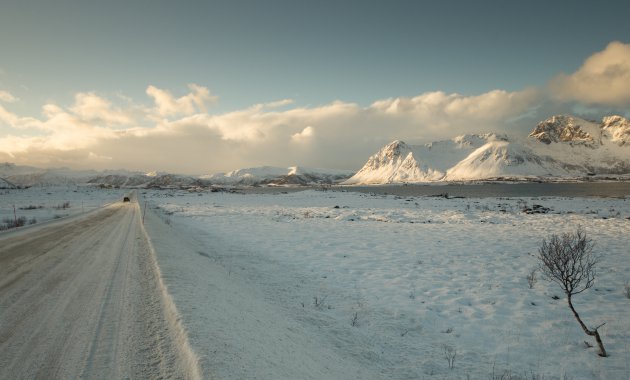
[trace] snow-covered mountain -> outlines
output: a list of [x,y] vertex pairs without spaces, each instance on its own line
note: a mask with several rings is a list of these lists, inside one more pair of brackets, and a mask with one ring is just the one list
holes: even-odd
[[84,182],[86,178],[95,175],[97,171],[77,171],[64,168],[45,169],[28,166],[22,166],[11,163],[0,163],[0,176],[10,182],[18,186],[51,185],[72,184]]
[[620,116],[607,116],[599,123],[570,116],[561,115],[552,117],[538,124],[530,134],[527,140],[509,139],[505,136],[493,134],[460,136],[453,139],[416,146],[408,145],[401,141],[394,141],[369,158],[366,165],[343,184],[375,184],[409,182],[451,181],[508,178],[578,177],[593,174],[630,174],[630,121]]
[[143,173],[136,173],[131,175],[117,174],[103,174],[90,178],[87,183],[95,185],[103,185],[123,187],[150,188],[171,188],[175,187],[182,188],[218,186],[245,186],[268,185],[306,185],[338,183],[350,177],[355,172],[326,169],[313,169],[298,167],[281,168],[277,167],[264,166],[237,170],[226,173],[220,173],[198,177],[155,172]]
[[[530,139],[526,142],[538,156],[551,158],[561,163],[564,169],[570,172],[570,175],[601,174],[630,174],[630,148],[627,144],[630,140],[630,121],[620,116],[605,116],[600,123],[586,120],[571,116],[555,116],[538,124],[534,131],[529,135]],[[548,129],[550,136],[557,135],[557,141],[548,141],[538,133],[543,128]],[[555,176],[564,176],[563,173],[551,173]]]
[[627,119],[620,116],[609,116],[603,118],[602,125],[602,129],[603,135],[610,139],[610,141],[614,142],[621,146],[625,145],[630,143],[630,120]]
[[229,185],[233,186],[238,185],[244,186],[259,185],[301,185],[324,184],[332,184],[341,182],[352,176],[355,172],[342,170],[307,168],[294,166],[286,168],[266,166],[260,167],[241,169],[225,173],[220,173],[199,177],[212,184],[221,185]]
[[398,140],[386,145],[370,158],[358,172],[339,170],[305,168],[296,166],[285,168],[267,166],[243,169],[198,177],[155,172],[145,173],[122,170],[101,172],[88,170],[78,171],[65,168],[45,169],[0,162],[0,187],[85,184],[124,187],[147,188],[181,188],[221,186],[292,185],[345,184],[350,185],[416,182],[453,181],[529,178],[536,179],[578,177],[595,174],[610,175],[630,174],[630,120],[620,116],[608,116],[597,122],[566,115],[557,115],[541,122],[532,130],[527,139],[516,139],[497,134],[484,134],[464,135],[448,140],[421,145],[410,145]]
[[12,163],[0,163],[0,177],[18,186],[24,187],[35,186],[77,185],[87,183],[92,179],[96,177],[113,176],[121,176],[126,177],[139,174],[140,173],[123,170],[110,170],[102,172],[94,170],[74,170],[67,168],[41,168],[17,165]]
[[448,169],[467,157],[474,151],[490,141],[505,140],[505,136],[490,134],[483,135],[466,135],[457,137],[451,140],[440,141],[418,146],[412,146],[398,140],[388,144],[368,159],[367,163],[353,176],[344,184],[368,184],[410,182],[422,182],[435,181],[443,179]]
[[591,146],[601,143],[602,133],[602,127],[595,122],[565,115],[557,115],[539,123],[529,136],[541,142],[547,144],[563,142],[571,145],[578,144]]
[[491,141],[474,151],[464,159],[448,170],[446,174],[442,179],[448,181],[474,180],[478,179],[508,177],[544,177],[567,176],[572,174],[560,162],[548,156],[538,156],[531,148],[509,141]]
[[136,188],[186,188],[218,186],[292,185],[311,185],[340,183],[353,175],[354,171],[327,169],[317,169],[298,167],[281,168],[268,166],[236,170],[228,173],[221,173],[199,177],[159,172],[154,171],[146,173],[122,170],[92,171],[78,171],[65,168],[45,169],[27,166],[21,166],[10,163],[0,163],[0,188],[12,188],[18,186],[26,187],[33,186],[68,185],[77,185],[86,184],[96,186]]
[[95,176],[87,180],[87,184],[98,185],[103,185],[117,187],[145,187],[160,176],[155,176],[151,175],[138,173],[139,174],[103,174]]

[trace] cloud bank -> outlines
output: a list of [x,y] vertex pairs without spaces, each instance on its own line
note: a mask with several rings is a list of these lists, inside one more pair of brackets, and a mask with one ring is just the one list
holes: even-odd
[[630,106],[630,44],[624,44],[620,42],[611,42],[603,51],[596,53],[587,59],[581,67],[574,73],[568,75],[564,74],[559,75],[551,81],[549,85],[552,95],[557,99],[563,101],[577,101],[582,103],[609,106]]
[[[109,100],[92,93],[76,94],[74,104],[66,108],[51,104],[43,106],[44,119],[21,117],[2,109],[0,119],[17,133],[0,138],[0,159],[37,165],[61,165],[93,167],[127,167],[137,169],[155,169],[200,174],[233,169],[246,166],[271,165],[285,166],[296,165],[355,169],[376,149],[390,140],[401,138],[414,142],[450,137],[461,133],[503,129],[506,117],[518,115],[528,110],[535,102],[535,93],[531,91],[512,93],[498,90],[472,97],[440,92],[425,93],[416,97],[383,99],[364,108],[354,103],[338,101],[316,107],[295,107],[284,110],[279,109],[292,104],[290,100],[255,105],[243,110],[216,115],[207,112],[204,106],[213,100],[208,89],[191,84],[189,94],[176,98],[165,90],[149,86],[146,93],[155,101],[151,107],[132,103],[125,108],[116,106]],[[24,130],[38,130],[37,136],[19,135]]]
[[314,107],[301,107],[289,99],[254,105],[245,109],[214,115],[209,110],[218,99],[208,88],[190,83],[188,93],[179,96],[150,84],[146,90],[149,105],[128,99],[122,104],[93,92],[77,93],[71,106],[43,105],[41,118],[17,115],[6,108],[19,100],[6,91],[0,91],[0,123],[9,133],[0,137],[0,160],[39,166],[66,166],[80,168],[124,168],[140,170],[161,170],[194,174],[204,174],[262,165],[286,166],[295,165],[349,169],[358,169],[375,150],[395,139],[402,139],[410,143],[422,143],[466,133],[497,132],[524,135],[540,120],[583,104],[592,112],[594,106],[616,107],[630,104],[630,89],[623,84],[630,83],[630,46],[616,42],[587,59],[579,70],[569,75],[562,74],[552,79],[547,86],[512,92],[497,90],[471,96],[437,91],[424,93],[413,97],[400,97],[378,100],[365,107],[351,102],[337,101]]

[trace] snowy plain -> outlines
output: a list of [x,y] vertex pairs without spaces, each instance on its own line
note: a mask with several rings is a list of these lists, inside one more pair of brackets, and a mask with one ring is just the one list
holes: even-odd
[[[577,198],[555,197],[523,198],[475,198],[407,197],[336,191],[309,190],[289,193],[246,194],[170,191],[146,191],[143,195],[149,206],[147,229],[153,240],[164,279],[174,299],[205,372],[220,378],[303,378],[476,379],[501,378],[589,379],[630,379],[630,300],[624,295],[624,285],[630,278],[630,253],[627,245],[630,228],[630,198]],[[583,342],[592,343],[573,318],[558,287],[539,278],[530,290],[526,277],[537,265],[536,253],[543,237],[573,231],[580,225],[595,243],[595,252],[602,255],[595,287],[574,298],[575,306],[590,327],[606,322],[600,331],[610,357],[601,358]],[[537,204],[549,209],[547,214],[525,214],[520,209]]]
[[40,224],[49,220],[58,219],[83,213],[102,207],[107,204],[121,200],[123,196],[129,190],[119,189],[104,189],[88,186],[79,186],[56,185],[52,186],[35,186],[25,189],[0,189],[0,229],[1,231],[8,221],[13,221],[17,218],[26,218],[26,224]]
[[[207,378],[280,379],[485,379],[496,378],[593,379],[630,379],[630,300],[624,295],[624,286],[630,279],[630,254],[627,244],[630,227],[630,198],[561,197],[459,198],[384,195],[346,191],[292,190],[284,194],[281,188],[264,194],[142,190],[141,206],[149,205],[145,226],[155,249],[164,282],[173,298]],[[531,290],[525,277],[538,265],[535,255],[543,236],[573,231],[579,224],[595,242],[595,252],[602,255],[595,288],[575,297],[576,307],[590,327],[606,322],[600,331],[610,357],[600,359],[584,342],[594,343],[582,332],[567,307],[560,289],[539,277]],[[15,203],[18,215],[43,221],[61,216],[78,214],[121,199],[125,191],[69,186],[0,191],[1,218],[12,217]],[[525,214],[520,209],[538,204],[550,210],[545,214]],[[448,356],[456,355],[451,369]],[[57,207],[69,201],[70,208]]]

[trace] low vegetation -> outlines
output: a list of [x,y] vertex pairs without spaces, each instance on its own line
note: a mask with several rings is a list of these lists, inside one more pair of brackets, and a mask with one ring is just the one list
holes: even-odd
[[19,210],[31,210],[42,209],[45,207],[41,205],[35,206],[37,205],[27,205],[29,206],[19,207]]
[[55,209],[59,210],[63,209],[67,209],[70,208],[70,202],[68,201],[61,203],[54,207]]
[[27,225],[32,225],[37,223],[37,218],[32,218],[28,219],[23,216],[15,218],[4,218],[0,224],[0,231],[7,230],[20,227]]

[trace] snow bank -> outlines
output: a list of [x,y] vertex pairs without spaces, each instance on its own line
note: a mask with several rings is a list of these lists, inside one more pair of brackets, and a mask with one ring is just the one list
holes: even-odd
[[[170,328],[170,332],[177,347],[177,352],[178,358],[177,363],[181,363],[184,368],[180,368],[178,372],[186,374],[186,379],[202,379],[202,371],[199,363],[199,359],[191,347],[188,339],[188,335],[181,321],[180,315],[164,280],[164,277],[157,260],[154,239],[148,234],[146,229],[143,224],[142,230],[147,239],[151,255],[151,264],[152,268],[157,274],[159,291],[161,295],[164,306],[164,311],[166,320]],[[161,244],[160,248],[164,248]]]

